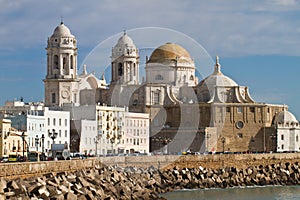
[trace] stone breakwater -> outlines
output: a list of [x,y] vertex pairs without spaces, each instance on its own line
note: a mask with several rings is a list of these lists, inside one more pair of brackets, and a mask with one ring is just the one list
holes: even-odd
[[50,200],[62,199],[77,200],[75,199],[85,200],[104,199],[108,200],[119,199],[164,199],[158,194],[180,189],[217,188],[224,188],[240,186],[286,185],[295,185],[300,184],[300,164],[297,162],[293,163],[288,162],[268,165],[251,166],[243,169],[239,169],[235,167],[226,167],[218,169],[214,169],[204,168],[200,166],[195,168],[185,168],[181,169],[177,167],[163,171],[153,167],[144,168],[126,167],[106,167],[96,166],[92,169],[82,170],[76,172],[52,173],[42,176],[23,179],[20,178],[11,180],[3,178],[0,179],[0,199],[52,199]]

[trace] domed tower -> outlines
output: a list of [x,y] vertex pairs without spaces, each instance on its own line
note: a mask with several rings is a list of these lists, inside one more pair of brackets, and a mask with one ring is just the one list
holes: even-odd
[[75,36],[71,34],[69,29],[62,21],[60,25],[56,27],[53,33],[47,42],[47,72],[45,80],[44,78],[45,92],[45,105],[51,107],[60,106],[65,103],[77,102],[77,89],[76,89],[78,80],[77,79],[77,42]]
[[123,36],[119,38],[117,44],[113,47],[112,52],[111,60],[112,70],[112,77],[111,84],[131,85],[135,85],[139,84],[139,55],[138,50],[130,37],[124,32]]

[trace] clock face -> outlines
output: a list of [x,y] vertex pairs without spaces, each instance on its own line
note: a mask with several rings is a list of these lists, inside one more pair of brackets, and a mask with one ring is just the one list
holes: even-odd
[[65,99],[68,98],[70,94],[69,95],[69,91],[65,90],[61,92],[62,99],[63,98]]

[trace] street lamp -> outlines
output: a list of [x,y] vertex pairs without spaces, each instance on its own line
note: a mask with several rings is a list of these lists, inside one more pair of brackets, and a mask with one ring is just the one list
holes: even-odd
[[24,152],[25,147],[24,149],[25,137],[25,132],[22,132],[21,136],[20,136],[22,139],[23,150],[22,148],[23,155],[23,159],[25,157]]
[[55,140],[57,137],[58,133],[54,131],[56,130],[54,129],[52,129],[52,133],[49,129],[48,132],[48,134],[51,139],[53,140],[53,144],[55,144]]
[[44,141],[45,137],[43,133],[41,138],[42,146],[42,154],[44,154]]
[[35,140],[36,151],[38,152],[39,139],[37,134]]
[[110,153],[114,154],[114,150],[113,145],[115,142],[116,137],[114,135],[111,139],[110,137],[110,141],[112,145],[112,152]]
[[52,156],[54,160],[55,158],[55,152],[53,148],[54,148],[55,140],[57,137],[58,133],[54,131],[56,130],[54,129],[52,129],[52,133],[49,129],[48,132],[48,134],[51,139],[53,140],[53,144],[51,150],[52,148]]
[[165,154],[168,154],[168,145],[172,140],[169,138],[165,137],[162,141],[162,144],[166,147],[165,152]]
[[98,136],[97,135],[94,139],[95,145],[95,157],[97,157],[97,146],[99,142],[98,140]]
[[223,137],[222,136],[221,140],[223,147],[223,152],[224,154],[225,146],[225,138]]

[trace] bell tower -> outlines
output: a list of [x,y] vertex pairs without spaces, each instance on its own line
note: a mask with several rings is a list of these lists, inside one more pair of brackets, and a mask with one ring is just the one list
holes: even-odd
[[47,72],[46,76],[44,80],[45,94],[45,106],[54,107],[58,107],[65,103],[74,103],[78,102],[78,94],[77,87],[78,89],[77,68],[77,42],[75,36],[71,34],[69,28],[62,23],[56,27],[52,35],[47,42]]
[[126,33],[124,30],[124,33],[122,37],[120,37],[116,45],[113,47],[112,52],[111,60],[112,70],[112,75],[111,84],[132,85],[138,85],[139,83],[139,55],[138,50],[132,40]]

